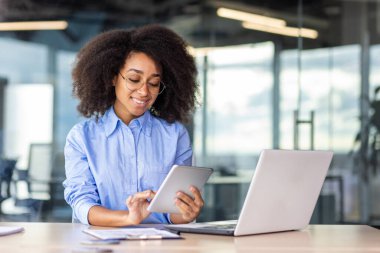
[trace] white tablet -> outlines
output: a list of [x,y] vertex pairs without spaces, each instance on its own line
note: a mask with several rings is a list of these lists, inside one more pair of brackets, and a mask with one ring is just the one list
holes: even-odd
[[175,204],[176,193],[179,191],[189,194],[190,196],[194,196],[193,195],[188,188],[192,185],[196,187],[201,191],[214,169],[209,168],[190,166],[185,166],[173,165],[173,166],[158,190],[147,209],[148,211],[152,212],[175,213],[179,213],[179,211]]

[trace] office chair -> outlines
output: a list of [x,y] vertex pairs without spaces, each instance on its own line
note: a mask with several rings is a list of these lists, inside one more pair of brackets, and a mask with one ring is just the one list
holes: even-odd
[[19,208],[14,206],[16,201],[12,192],[11,186],[14,182],[12,178],[14,173],[16,169],[16,160],[6,159],[0,159],[0,216],[1,220],[6,221],[21,221],[30,220],[28,215],[32,214],[32,211],[38,209],[35,205],[31,205],[27,208]]
[[29,158],[28,167],[23,176],[24,180],[28,182],[28,190],[31,198],[37,199],[48,200],[51,198],[50,193],[50,187],[52,176],[52,143],[31,143],[29,150]]
[[[43,220],[51,208],[51,203],[50,186],[52,183],[51,179],[52,167],[52,143],[31,143],[29,149],[29,157],[27,169],[17,169],[16,168],[14,178],[15,183],[14,210],[20,209],[29,211],[23,211],[17,215],[25,215],[24,219],[31,221],[38,221]],[[28,193],[22,193],[22,189],[26,188]]]
[[[0,206],[3,201],[11,197],[11,190],[10,192],[11,186],[12,178],[15,167],[17,161],[16,160],[6,159],[0,159]],[[0,214],[1,212],[1,207],[0,209]]]

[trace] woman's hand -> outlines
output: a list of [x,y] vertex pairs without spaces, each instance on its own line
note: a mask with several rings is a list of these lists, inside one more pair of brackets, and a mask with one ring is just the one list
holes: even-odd
[[128,219],[128,220],[131,225],[135,224],[139,224],[146,218],[150,215],[150,212],[146,209],[149,205],[149,203],[148,199],[152,199],[154,197],[155,193],[154,191],[150,190],[145,190],[147,191],[139,192],[137,193],[128,197],[126,201],[126,204],[129,210]]
[[150,212],[146,210],[149,203],[148,199],[154,198],[155,193],[154,191],[148,190],[143,192],[139,192],[131,196],[126,200],[126,204],[129,210],[111,210],[101,206],[96,205],[90,208],[88,215],[88,220],[89,224],[93,225],[102,226],[110,226],[114,227],[134,225],[140,224],[142,220],[149,216]]
[[180,212],[180,214],[171,214],[170,217],[172,222],[175,223],[188,223],[196,219],[199,215],[201,210],[204,205],[204,202],[200,192],[196,187],[192,186],[191,185],[190,190],[194,197],[194,198],[183,192],[177,192],[177,198],[175,199],[175,203]]

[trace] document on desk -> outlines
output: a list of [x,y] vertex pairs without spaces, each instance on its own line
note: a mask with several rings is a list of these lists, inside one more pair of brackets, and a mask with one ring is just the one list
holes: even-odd
[[119,229],[87,229],[83,230],[83,232],[93,236],[100,239],[109,239],[130,240],[139,240],[162,239],[183,239],[179,234],[169,232],[169,231],[152,228],[121,228]]
[[18,233],[24,231],[24,228],[23,227],[15,226],[0,226],[0,236],[2,236]]

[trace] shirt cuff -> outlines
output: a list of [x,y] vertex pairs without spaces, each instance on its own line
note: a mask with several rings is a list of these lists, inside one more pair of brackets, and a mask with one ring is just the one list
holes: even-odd
[[167,218],[169,224],[173,224],[173,223],[170,218],[170,213],[168,213],[166,214]]

